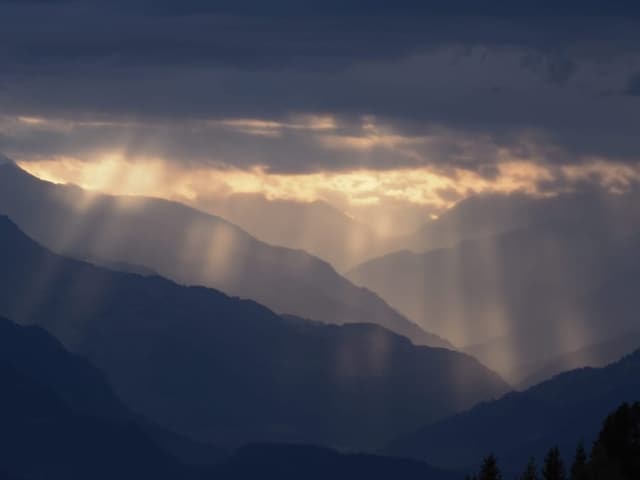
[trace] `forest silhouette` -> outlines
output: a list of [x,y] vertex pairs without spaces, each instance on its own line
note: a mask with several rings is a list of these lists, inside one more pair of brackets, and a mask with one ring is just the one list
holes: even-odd
[[[534,458],[530,460],[518,480],[637,480],[640,476],[640,401],[632,404],[626,403],[622,405],[605,419],[600,433],[589,454],[581,442],[577,447],[569,469],[565,463],[558,447],[550,448],[539,471]],[[478,475],[468,476],[466,480],[500,480],[504,478],[495,455],[490,454],[483,459]]]

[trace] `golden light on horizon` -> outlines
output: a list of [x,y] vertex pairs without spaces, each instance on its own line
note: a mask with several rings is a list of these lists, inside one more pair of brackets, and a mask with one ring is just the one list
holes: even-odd
[[407,168],[388,170],[358,169],[346,172],[323,172],[304,174],[290,174],[270,173],[260,166],[244,170],[200,167],[182,168],[159,159],[143,158],[133,161],[118,153],[105,154],[90,162],[85,162],[72,157],[60,157],[44,160],[18,162],[21,168],[42,179],[56,183],[74,184],[83,188],[118,195],[141,195],[171,198],[178,196],[194,198],[200,194],[259,193],[270,199],[282,199],[304,201],[323,199],[323,193],[338,192],[344,195],[354,204],[382,202],[386,199],[404,200],[411,203],[447,206],[448,202],[438,193],[447,189],[453,189],[462,194],[489,191],[508,193],[519,190],[535,193],[535,182],[546,177],[545,170],[517,162],[504,164],[499,167],[500,174],[495,178],[487,179],[477,173],[460,169],[444,171],[430,168]]
[[[270,200],[287,200],[300,202],[327,201],[351,216],[360,207],[384,206],[389,203],[400,203],[428,209],[425,218],[441,213],[462,199],[474,194],[495,193],[508,194],[517,192],[537,196],[552,195],[557,192],[543,192],[539,190],[540,183],[553,181],[554,171],[549,167],[531,162],[517,160],[505,161],[496,165],[496,173],[491,176],[484,176],[473,170],[424,167],[377,170],[364,168],[348,171],[305,173],[271,173],[261,166],[245,169],[198,166],[185,166],[170,163],[160,158],[139,157],[131,158],[120,152],[108,152],[87,161],[72,157],[58,157],[18,162],[22,168],[39,178],[56,183],[74,184],[86,189],[110,194],[158,197],[181,202],[200,208],[207,202],[234,194],[259,194]],[[640,168],[595,161],[585,165],[563,167],[561,174],[575,182],[598,175],[604,185],[615,191],[635,180],[640,180]]]

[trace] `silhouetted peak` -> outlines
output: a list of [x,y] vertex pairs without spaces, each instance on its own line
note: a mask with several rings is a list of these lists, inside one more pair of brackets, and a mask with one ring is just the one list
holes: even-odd
[[0,153],[0,173],[3,175],[7,175],[11,174],[15,175],[19,174],[25,177],[34,178],[35,177],[19,166],[16,162]]
[[16,235],[25,236],[18,226],[6,215],[0,213],[0,235],[5,236],[9,234]]
[[0,232],[4,233],[5,232],[12,230],[17,231],[19,231],[19,229],[15,223],[7,216],[2,214],[0,214]]
[[11,219],[0,211],[0,254],[5,255],[21,255],[27,252],[39,252],[43,250],[37,243],[24,233],[16,223]]
[[620,361],[624,363],[628,362],[637,363],[635,362],[640,362],[640,348],[635,351],[624,357],[624,358]]
[[42,181],[25,170],[12,160],[0,154],[0,180],[6,183],[8,182],[15,185],[17,181],[24,183],[31,181],[37,181],[42,182]]

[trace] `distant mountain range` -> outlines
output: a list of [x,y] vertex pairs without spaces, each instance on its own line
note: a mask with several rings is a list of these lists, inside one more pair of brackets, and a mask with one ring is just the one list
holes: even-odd
[[[461,201],[435,219],[416,226],[413,233],[394,236],[380,236],[370,227],[352,218],[325,202],[317,201],[308,203],[283,200],[270,200],[259,194],[238,194],[200,202],[207,211],[231,221],[261,240],[271,244],[301,249],[328,261],[341,272],[347,271],[368,260],[401,250],[407,250],[419,253],[440,248],[450,248],[464,240],[499,234],[535,225],[558,222],[582,223],[594,213],[602,218],[621,206],[615,203],[633,203],[638,197],[627,199],[625,195],[611,196],[601,193],[569,193],[549,198],[534,198],[525,194],[488,194],[473,196]],[[614,214],[606,227],[622,231],[628,226],[631,231],[640,225],[640,220],[622,222]]]
[[540,368],[529,375],[518,385],[518,388],[525,389],[551,378],[557,374],[587,366],[590,367],[602,367],[611,363],[627,355],[640,348],[640,331],[630,331],[609,340],[598,342],[575,351],[564,354],[552,359]]
[[226,219],[239,226],[257,238],[270,244],[304,250],[329,262],[343,273],[368,260],[401,250],[407,250],[416,252],[451,247],[466,239],[506,232],[536,223],[549,216],[548,201],[542,200],[532,202],[530,197],[522,194],[476,196],[462,201],[436,219],[416,225],[414,233],[394,236],[381,236],[372,228],[348,216],[324,201],[304,202],[283,200],[271,200],[259,194],[236,194],[225,197],[199,200],[199,205],[208,212]]
[[632,402],[640,398],[640,349],[619,361],[600,369],[584,368],[565,373],[523,392],[511,393],[496,401],[483,403],[466,412],[427,427],[398,440],[388,449],[387,453],[421,459],[443,468],[474,468],[484,456],[493,452],[507,471],[518,472],[527,462],[532,454],[541,461],[546,450],[552,446],[558,446],[569,457],[581,440],[588,448],[595,439],[600,426],[601,419],[623,402]]
[[227,197],[213,199],[209,202],[199,201],[207,211],[233,222],[257,238],[267,243],[297,249],[301,249],[329,262],[339,271],[344,271],[380,252],[385,251],[387,243],[392,240],[381,236],[372,228],[362,223],[323,201],[305,202],[281,200],[270,200],[259,194],[235,194]]
[[369,322],[378,324],[407,337],[417,344],[452,348],[447,341],[426,332],[390,307],[372,292],[355,286],[336,272],[329,264],[302,251],[272,246],[257,240],[238,227],[220,218],[169,201],[137,197],[114,197],[85,191],[73,186],[58,185],[41,181],[10,163],[0,165],[0,213],[6,214],[29,235],[53,251],[81,259],[86,259],[111,267],[119,265],[139,272],[152,271],[183,284],[213,287],[232,295],[253,299],[280,313],[292,314],[334,324]]
[[[448,338],[516,384],[560,354],[567,353],[634,328],[638,302],[634,298],[632,287],[640,278],[640,217],[633,194],[629,196],[595,197],[578,202],[574,197],[539,201],[551,211],[547,224],[538,217],[535,223],[499,234],[471,237],[454,246],[420,253],[401,251],[361,264],[347,275],[349,279],[376,292],[391,305],[427,329]],[[589,205],[589,215],[573,211],[578,205]]]
[[418,461],[370,455],[352,454],[343,454],[326,449],[311,446],[279,445],[250,445],[239,450],[216,470],[217,478],[225,479],[254,480],[259,478],[285,480],[298,480],[357,479],[380,480],[396,479],[401,480],[462,480],[463,475],[440,470]]
[[441,216],[418,227],[414,233],[391,238],[377,256],[382,256],[396,251],[407,250],[418,253],[436,249],[453,247],[465,240],[499,234],[532,226],[552,224],[593,224],[594,221],[616,236],[625,236],[640,229],[640,191],[631,191],[624,194],[612,194],[600,189],[563,193],[552,196],[537,198],[522,193],[473,195],[463,200],[445,212]]
[[0,221],[0,264],[4,265],[0,279],[0,312],[20,323],[40,325],[63,342],[72,351],[87,356],[91,362],[104,371],[116,392],[128,407],[164,427],[200,441],[236,445],[251,441],[279,441],[370,449],[413,429],[415,425],[429,423],[506,392],[510,388],[496,375],[469,356],[450,350],[415,346],[406,339],[371,323],[336,326],[282,317],[253,302],[231,298],[217,291],[198,287],[184,287],[158,277],[149,277],[111,271],[52,254],[27,237],[6,217]]

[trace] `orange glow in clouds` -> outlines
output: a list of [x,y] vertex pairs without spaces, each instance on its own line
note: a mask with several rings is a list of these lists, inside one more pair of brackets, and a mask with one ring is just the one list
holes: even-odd
[[158,159],[138,159],[132,162],[118,154],[107,154],[92,162],[85,162],[68,157],[37,161],[20,162],[21,167],[40,178],[57,183],[70,183],[89,189],[119,195],[141,195],[177,199],[181,198],[192,200],[201,195],[224,195],[234,193],[260,193],[271,199],[285,199],[303,201],[312,201],[336,194],[342,194],[351,204],[379,203],[389,199],[446,207],[449,202],[442,197],[441,192],[453,190],[462,195],[487,191],[505,192],[526,191],[535,192],[535,182],[546,177],[544,169],[520,163],[508,163],[501,166],[498,178],[486,179],[471,171],[461,170],[442,172],[427,168],[384,170],[361,169],[348,172],[328,172],[305,174],[271,174],[258,167],[247,170],[206,168],[193,168],[183,169],[170,165]]
[[[441,211],[470,194],[523,192],[539,196],[538,182],[552,180],[552,173],[547,167],[524,161],[509,161],[499,164],[497,175],[488,179],[471,170],[455,169],[446,171],[429,168],[382,170],[361,169],[348,172],[328,172],[305,174],[271,174],[258,166],[248,170],[209,168],[188,168],[172,165],[160,159],[146,158],[129,159],[117,152],[86,162],[70,157],[20,162],[21,167],[40,178],[58,183],[72,183],[87,189],[118,195],[139,195],[159,197],[198,206],[199,199],[208,199],[238,193],[259,193],[270,199],[281,199],[305,202],[326,200],[347,212],[352,207],[371,205],[383,205],[389,201],[428,206],[431,211]],[[598,174],[613,190],[633,180],[640,180],[640,170],[629,167],[594,162],[585,166],[563,168],[563,174],[575,181]]]

